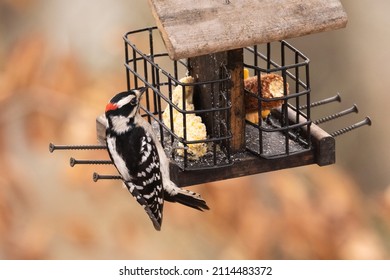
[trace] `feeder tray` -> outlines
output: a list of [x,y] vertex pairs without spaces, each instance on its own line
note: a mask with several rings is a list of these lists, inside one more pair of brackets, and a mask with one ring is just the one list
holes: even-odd
[[[171,179],[180,187],[311,164],[326,165],[335,163],[335,137],[362,126],[372,124],[368,117],[362,121],[329,134],[317,125],[358,111],[355,107],[312,121],[311,108],[341,100],[339,95],[311,103],[309,59],[302,53],[284,40],[309,34],[343,28],[347,22],[347,16],[339,0],[283,0],[279,1],[257,0],[200,0],[195,2],[182,0],[148,0],[158,26],[129,32],[124,37],[127,90],[147,86],[140,112],[151,124],[170,160]],[[97,136],[101,145],[61,146],[50,144],[50,151],[80,149],[106,149],[105,142],[106,118],[102,115],[97,118]],[[273,76],[280,81],[279,95],[267,97],[262,85],[263,77]],[[108,160],[78,160],[71,157],[70,166],[81,164],[113,164]],[[192,137],[195,125],[191,121],[198,122],[195,127],[205,128],[207,136],[200,139]],[[247,88],[244,81],[244,67],[249,72],[255,89]],[[102,175],[95,173],[93,177],[94,181],[105,179],[121,179],[120,175]],[[186,82],[180,78],[190,76],[194,79]],[[202,147],[200,156],[193,147]],[[271,109],[267,116],[262,116],[266,109]],[[252,108],[247,110],[247,104],[252,104]]]
[[[203,57],[191,58],[183,60],[171,60],[167,52],[155,52],[160,45],[157,27],[153,27],[130,32],[124,36],[126,57],[125,61],[128,90],[146,85],[148,89],[144,94],[144,102],[141,106],[141,113],[152,125],[170,159],[171,179],[180,186],[184,186],[254,174],[264,172],[316,163],[320,165],[332,164],[335,160],[335,139],[310,121],[310,101],[309,60],[300,52],[285,41],[269,43],[262,47],[257,45],[242,51],[237,50],[228,57],[222,53],[216,54],[213,60]],[[245,120],[245,110],[238,116],[231,111],[237,105],[232,95],[233,79],[235,65],[231,65],[232,60],[240,61],[238,75],[243,75],[242,68],[246,67],[254,76],[273,72],[284,78],[284,89],[289,85],[290,90],[277,99],[283,103],[282,107],[274,109],[266,120],[260,118],[258,124]],[[208,139],[193,141],[184,136],[180,136],[176,133],[172,123],[164,123],[162,115],[167,108],[173,113],[181,114],[183,120],[194,114],[201,117],[207,128]],[[195,109],[187,111],[185,101],[181,107],[172,102],[173,90],[179,86],[183,87],[183,95],[188,87],[193,88]],[[193,144],[204,143],[207,147],[207,154],[194,160],[186,148]],[[104,115],[97,118],[98,140],[104,144],[106,121]],[[266,100],[253,93],[245,92],[242,85],[241,92],[256,100],[262,110],[260,104],[276,100]],[[185,84],[179,81],[187,73],[202,81]],[[132,41],[149,41],[148,46],[142,51]],[[183,131],[191,129],[182,121]],[[305,110],[300,110],[299,105],[306,105]],[[234,121],[243,122],[243,126],[237,125]],[[176,153],[182,148],[182,156]],[[241,135],[236,131],[243,128]],[[203,72],[206,68],[213,70]]]

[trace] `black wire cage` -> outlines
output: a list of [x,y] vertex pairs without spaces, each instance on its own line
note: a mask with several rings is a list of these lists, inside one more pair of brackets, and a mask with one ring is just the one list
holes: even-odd
[[[126,33],[124,37],[125,45],[125,62],[128,90],[144,86],[148,87],[144,97],[145,103],[141,107],[141,113],[154,127],[166,152],[177,164],[183,170],[192,170],[222,166],[231,165],[232,161],[229,142],[232,136],[230,131],[229,116],[231,106],[228,85],[230,78],[229,73],[222,64],[219,79],[201,82],[181,82],[180,77],[186,76],[189,71],[188,60],[171,61],[166,52],[156,52],[156,41],[157,27],[152,27]],[[207,108],[196,108],[185,94],[190,90],[195,92],[198,87],[208,88],[212,97],[211,102]],[[207,133],[207,137],[203,139],[195,139],[189,135],[189,126],[194,126],[194,116],[199,116],[195,120],[211,119],[210,129]],[[149,42],[146,48],[141,50],[133,43],[137,40]],[[200,157],[193,155],[192,150],[201,150],[202,156]],[[177,87],[181,88],[176,97],[174,91]],[[164,123],[163,114],[166,110],[166,119]]]
[[[245,89],[245,93],[247,97],[246,102],[254,104],[257,117],[256,122],[246,119],[246,149],[251,152],[259,156],[269,159],[277,157],[283,157],[298,153],[302,153],[311,149],[310,126],[311,128],[310,111],[310,100],[309,59],[290,44],[285,41],[280,42],[268,43],[264,46],[255,46],[252,48],[245,48],[244,57],[249,61],[243,65],[252,71],[257,84],[260,85],[262,77],[270,73],[275,74],[281,77],[282,85],[280,85],[280,96],[271,98],[264,98],[262,90],[263,86],[257,86],[257,92],[252,92]],[[263,120],[262,112],[267,108],[272,108],[270,114]]]
[[[125,47],[125,64],[128,90],[144,86],[148,87],[141,110],[142,115],[151,123],[160,137],[161,143],[172,160],[178,165],[181,170],[201,170],[232,165],[237,159],[231,149],[230,141],[232,137],[230,118],[232,105],[230,93],[231,76],[225,65],[220,65],[218,71],[218,78],[200,82],[193,81],[189,83],[182,82],[180,78],[191,72],[191,66],[187,59],[181,60],[171,60],[161,46],[156,26],[126,33],[124,37]],[[282,77],[283,85],[281,97],[269,98],[263,98],[260,85],[257,92],[245,91],[246,98],[255,100],[258,117],[257,122],[247,120],[245,132],[246,144],[246,150],[260,157],[268,159],[286,157],[290,155],[305,152],[311,149],[310,128],[310,103],[309,60],[300,52],[285,41],[265,44],[265,52],[262,52],[262,46],[256,46],[245,49],[244,56],[245,61],[244,65],[252,75],[257,77],[259,85],[262,75],[273,73]],[[192,139],[188,134],[194,124],[189,120],[193,116],[198,116],[207,126],[207,136],[203,139]],[[196,105],[196,99],[201,98],[199,88],[207,88],[209,102],[201,107]],[[271,111],[267,118],[263,119],[262,114],[263,108],[270,103],[282,104]],[[202,156],[192,156],[191,147],[205,150]],[[188,104],[187,89],[193,90],[194,98],[194,104]],[[179,102],[175,100],[175,92],[176,87],[181,87]],[[140,48],[133,42],[148,42]],[[169,116],[164,120],[164,113],[166,109]]]

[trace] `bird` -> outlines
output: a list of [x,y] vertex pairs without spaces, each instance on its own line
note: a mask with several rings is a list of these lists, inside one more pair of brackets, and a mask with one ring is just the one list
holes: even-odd
[[169,163],[167,156],[150,123],[141,116],[139,112],[141,97],[148,87],[143,87],[118,93],[107,104],[105,110],[105,115],[107,120],[106,135],[106,143],[108,152],[111,159],[122,179],[125,186],[131,194],[144,209],[151,220],[155,229],[160,231],[162,223],[164,201],[177,202],[201,211],[209,209],[208,205],[199,194],[191,191],[179,188],[170,178]]

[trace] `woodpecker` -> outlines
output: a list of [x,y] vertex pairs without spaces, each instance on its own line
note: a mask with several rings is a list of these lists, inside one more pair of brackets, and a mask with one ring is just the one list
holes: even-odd
[[111,159],[122,178],[124,184],[140,205],[142,205],[150,218],[156,230],[160,230],[162,222],[164,200],[171,202],[177,202],[201,211],[210,209],[199,194],[179,188],[170,180],[169,165],[169,161],[161,144],[151,126],[139,113],[140,99],[147,88],[140,88],[120,93],[114,96],[106,106],[105,115],[107,120],[106,137],[107,148]]

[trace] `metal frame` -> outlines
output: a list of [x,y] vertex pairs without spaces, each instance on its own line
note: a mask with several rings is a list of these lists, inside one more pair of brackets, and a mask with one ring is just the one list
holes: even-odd
[[[258,140],[257,145],[247,146],[248,151],[267,159],[278,157],[282,157],[297,153],[302,153],[312,148],[310,133],[311,124],[310,113],[310,98],[309,59],[302,53],[285,41],[266,43],[266,54],[261,53],[258,45],[251,48],[246,48],[244,55],[247,57],[252,57],[250,63],[244,63],[244,66],[252,71],[257,78],[259,84],[261,74],[267,74],[272,73],[279,74],[283,79],[283,97],[267,99],[262,97],[261,86],[259,86],[256,94],[246,90],[245,92],[248,97],[257,99],[258,109],[258,123],[254,123],[246,119],[247,126],[255,128]],[[279,101],[283,99],[283,104],[280,109],[272,111],[270,116],[264,121],[261,116],[263,102]],[[284,135],[278,140],[283,142],[284,149],[268,149],[264,139],[278,133]],[[291,141],[299,142],[301,148],[293,150],[290,147]],[[291,112],[295,115],[293,123],[291,120]],[[287,91],[287,84],[289,84],[289,94]],[[276,147],[279,143],[273,143]],[[301,107],[303,103],[304,112]],[[300,121],[304,118],[304,122]]]
[[[231,138],[229,116],[231,107],[230,100],[230,93],[227,85],[231,81],[227,69],[222,66],[220,79],[203,82],[183,83],[179,82],[179,73],[188,73],[187,60],[172,61],[166,52],[156,52],[154,34],[159,32],[156,27],[152,27],[129,32],[124,35],[126,77],[128,90],[140,87],[142,85],[148,87],[145,99],[145,104],[141,106],[142,115],[157,129],[161,143],[170,156],[182,170],[193,170],[218,167],[232,164],[230,147],[229,142]],[[187,132],[186,121],[188,114],[195,114],[199,116],[210,114],[214,115],[212,127],[218,128],[208,132],[208,139],[192,141],[187,139]],[[187,110],[184,95],[187,86],[198,87],[207,86],[211,88],[210,94],[214,97],[210,109]],[[207,155],[203,158],[195,162],[190,160],[187,150],[189,144],[205,143],[209,147]],[[183,116],[183,137],[179,137],[175,132],[173,120],[173,109]],[[172,94],[174,87],[179,85],[183,86],[183,103],[181,108],[172,102]],[[146,35],[148,39],[147,53],[138,48],[133,41],[145,39]],[[170,122],[169,126],[162,121],[162,114],[166,105],[170,107]],[[176,155],[175,150],[180,148],[184,150],[183,157]],[[170,69],[170,72],[165,69]]]

